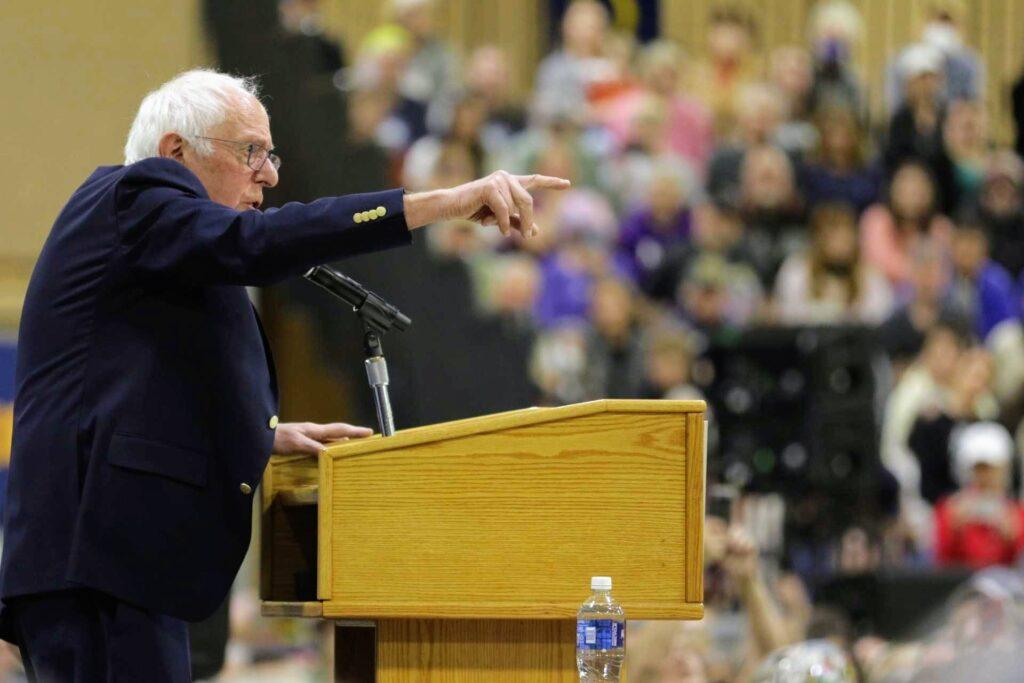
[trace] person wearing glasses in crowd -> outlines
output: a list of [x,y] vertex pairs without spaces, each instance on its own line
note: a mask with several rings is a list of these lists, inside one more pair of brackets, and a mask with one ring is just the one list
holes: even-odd
[[277,185],[281,163],[273,145],[268,115],[251,80],[197,69],[172,79],[144,98],[127,139],[124,165],[99,167],[72,195],[56,220],[37,263],[25,299],[18,344],[14,432],[0,574],[0,636],[19,646],[29,678],[44,681],[190,681],[187,620],[203,620],[223,602],[249,544],[252,497],[271,453],[317,453],[326,442],[369,435],[371,430],[346,424],[283,423],[276,417],[278,396],[271,352],[244,287],[275,283],[324,262],[409,243],[411,229],[444,219],[466,218],[529,236],[537,234],[530,189],[566,189],[569,181],[545,176],[512,176],[502,171],[452,188],[408,195],[401,189],[317,200],[260,211],[265,192]]

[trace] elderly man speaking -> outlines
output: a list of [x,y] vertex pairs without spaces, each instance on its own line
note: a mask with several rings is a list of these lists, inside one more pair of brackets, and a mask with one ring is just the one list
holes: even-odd
[[143,100],[125,146],[125,165],[99,167],[71,197],[54,224],[32,276],[24,306],[18,345],[14,432],[0,582],[2,636],[19,645],[30,677],[45,681],[188,681],[190,677],[186,620],[202,620],[224,600],[249,544],[252,494],[272,453],[316,453],[327,441],[369,435],[371,430],[346,424],[278,423],[274,361],[244,286],[274,283],[327,261],[409,243],[411,229],[442,219],[464,217],[527,235],[536,233],[530,189],[566,189],[566,179],[498,173],[457,187],[412,195],[398,190],[330,198],[260,212],[264,191],[277,185],[280,161],[274,152],[268,116],[251,81],[203,70],[182,73]]

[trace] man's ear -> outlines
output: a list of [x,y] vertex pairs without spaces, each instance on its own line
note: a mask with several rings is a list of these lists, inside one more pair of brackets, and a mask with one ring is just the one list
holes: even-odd
[[183,163],[184,161],[183,154],[184,150],[185,140],[177,133],[170,132],[164,134],[159,141],[158,148],[159,156],[167,158],[171,158]]

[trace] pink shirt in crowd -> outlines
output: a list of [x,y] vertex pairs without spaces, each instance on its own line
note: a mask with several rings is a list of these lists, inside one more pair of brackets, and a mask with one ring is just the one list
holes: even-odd
[[[910,285],[912,249],[926,235],[920,234],[901,235],[897,230],[896,223],[890,210],[885,205],[876,204],[866,209],[862,216],[860,226],[862,257],[885,275],[894,287],[902,289]],[[936,215],[931,221],[927,235],[948,246],[953,226],[949,219],[941,215]]]

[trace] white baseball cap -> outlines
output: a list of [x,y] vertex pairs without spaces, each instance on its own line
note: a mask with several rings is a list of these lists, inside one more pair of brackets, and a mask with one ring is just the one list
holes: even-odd
[[926,73],[940,74],[943,69],[943,55],[938,49],[931,45],[923,43],[918,43],[910,46],[905,49],[899,59],[899,68],[907,79]]
[[1015,450],[1013,439],[1005,427],[995,422],[986,421],[969,424],[953,434],[952,448],[955,460],[956,472],[961,483],[967,481],[973,468],[979,464],[987,464],[997,466],[1009,465]]

